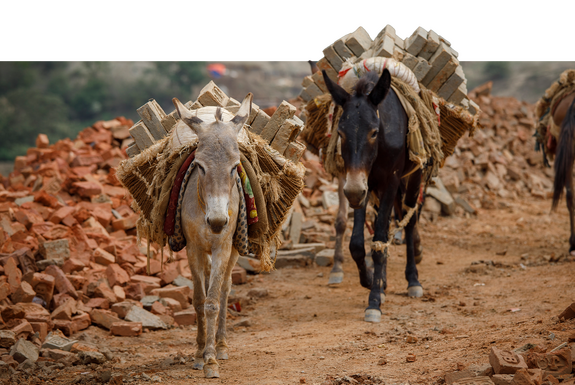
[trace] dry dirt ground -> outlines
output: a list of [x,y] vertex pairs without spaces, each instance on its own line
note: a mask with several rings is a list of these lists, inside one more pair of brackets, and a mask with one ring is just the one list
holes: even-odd
[[[381,324],[370,324],[362,321],[369,291],[360,287],[355,265],[346,251],[344,284],[336,288],[327,287],[328,267],[285,268],[263,275],[253,276],[248,284],[234,287],[239,297],[255,287],[268,289],[269,296],[255,300],[229,322],[230,360],[220,362],[220,379],[206,380],[202,372],[190,369],[195,346],[196,327],[145,333],[139,338],[112,337],[102,329],[92,327],[82,336],[101,346],[108,346],[116,355],[115,361],[99,366],[78,366],[32,377],[45,383],[97,383],[101,372],[110,371],[113,376],[121,374],[125,383],[142,384],[158,382],[170,384],[330,384],[349,383],[354,378],[365,384],[442,384],[444,373],[456,370],[457,364],[488,363],[489,347],[514,348],[530,343],[553,347],[565,341],[575,328],[575,320],[559,323],[556,316],[575,299],[575,263],[572,258],[563,258],[559,263],[549,262],[568,251],[568,216],[563,202],[557,213],[549,215],[550,201],[533,200],[505,201],[498,210],[482,210],[473,218],[443,217],[422,227],[425,256],[419,267],[420,279],[425,291],[424,299],[411,299],[406,296],[404,246],[393,246],[388,265],[388,290]],[[406,362],[408,352],[416,355],[416,362]],[[471,264],[480,260],[493,261],[493,265]],[[407,336],[417,337],[417,343],[406,343]]]

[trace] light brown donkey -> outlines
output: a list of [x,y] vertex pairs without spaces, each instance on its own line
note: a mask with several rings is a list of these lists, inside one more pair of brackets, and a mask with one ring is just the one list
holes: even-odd
[[240,152],[238,146],[238,136],[251,111],[252,93],[244,99],[238,112],[230,122],[222,122],[222,111],[218,108],[215,115],[215,122],[205,122],[196,116],[175,98],[173,100],[180,118],[198,137],[198,146],[195,154],[194,167],[184,194],[181,212],[181,221],[187,244],[187,253],[194,283],[193,305],[197,314],[197,348],[193,369],[203,369],[207,378],[219,377],[218,364],[216,359],[228,359],[228,349],[226,341],[226,326],[227,300],[231,285],[231,273],[239,255],[232,243],[238,216],[240,197],[236,184],[236,168],[240,161]]

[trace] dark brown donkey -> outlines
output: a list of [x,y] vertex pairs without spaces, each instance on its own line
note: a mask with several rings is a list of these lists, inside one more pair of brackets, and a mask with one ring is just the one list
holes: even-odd
[[[391,77],[389,72],[386,68],[379,79],[375,73],[369,73],[359,80],[351,95],[333,81],[322,71],[326,85],[335,103],[344,108],[338,125],[338,134],[341,138],[341,150],[345,168],[345,183],[343,191],[354,211],[354,225],[350,243],[350,251],[359,271],[361,285],[370,289],[369,304],[365,312],[365,320],[369,322],[380,322],[382,297],[387,286],[386,269],[388,252],[386,248],[372,247],[373,270],[366,265],[366,253],[364,245],[364,226],[369,193],[374,193],[380,202],[374,228],[374,245],[387,243],[392,209],[396,200],[401,200],[400,186],[404,191],[402,204],[409,209],[416,206],[419,196],[422,177],[422,169],[413,171],[417,166],[409,160],[406,141],[408,129],[408,118],[395,92],[390,89]],[[408,296],[413,297],[422,297],[423,290],[418,280],[418,273],[415,260],[414,231],[417,215],[413,215],[405,228],[407,259],[405,274],[408,284]]]
[[554,164],[555,172],[554,188],[552,210],[555,210],[565,187],[566,189],[566,201],[569,212],[571,235],[569,241],[570,246],[569,250],[572,255],[575,255],[575,220],[573,186],[573,167],[575,159],[575,91],[559,102],[553,114],[554,123],[561,128],[557,148],[557,152]]

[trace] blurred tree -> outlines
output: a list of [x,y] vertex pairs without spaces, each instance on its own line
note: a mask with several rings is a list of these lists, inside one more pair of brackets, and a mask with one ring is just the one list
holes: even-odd
[[491,80],[502,80],[507,79],[510,75],[510,62],[493,61],[491,62],[486,62],[483,71],[486,81]]

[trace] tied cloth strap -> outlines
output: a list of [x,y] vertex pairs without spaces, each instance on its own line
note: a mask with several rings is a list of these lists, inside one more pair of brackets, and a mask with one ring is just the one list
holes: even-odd
[[371,248],[373,252],[382,252],[388,249],[392,242],[396,233],[399,231],[402,231],[409,222],[414,213],[416,212],[419,206],[419,201],[414,207],[409,209],[406,215],[399,224],[397,228],[393,229],[390,229],[388,236],[388,242],[384,243],[380,241],[375,241],[371,243]]

